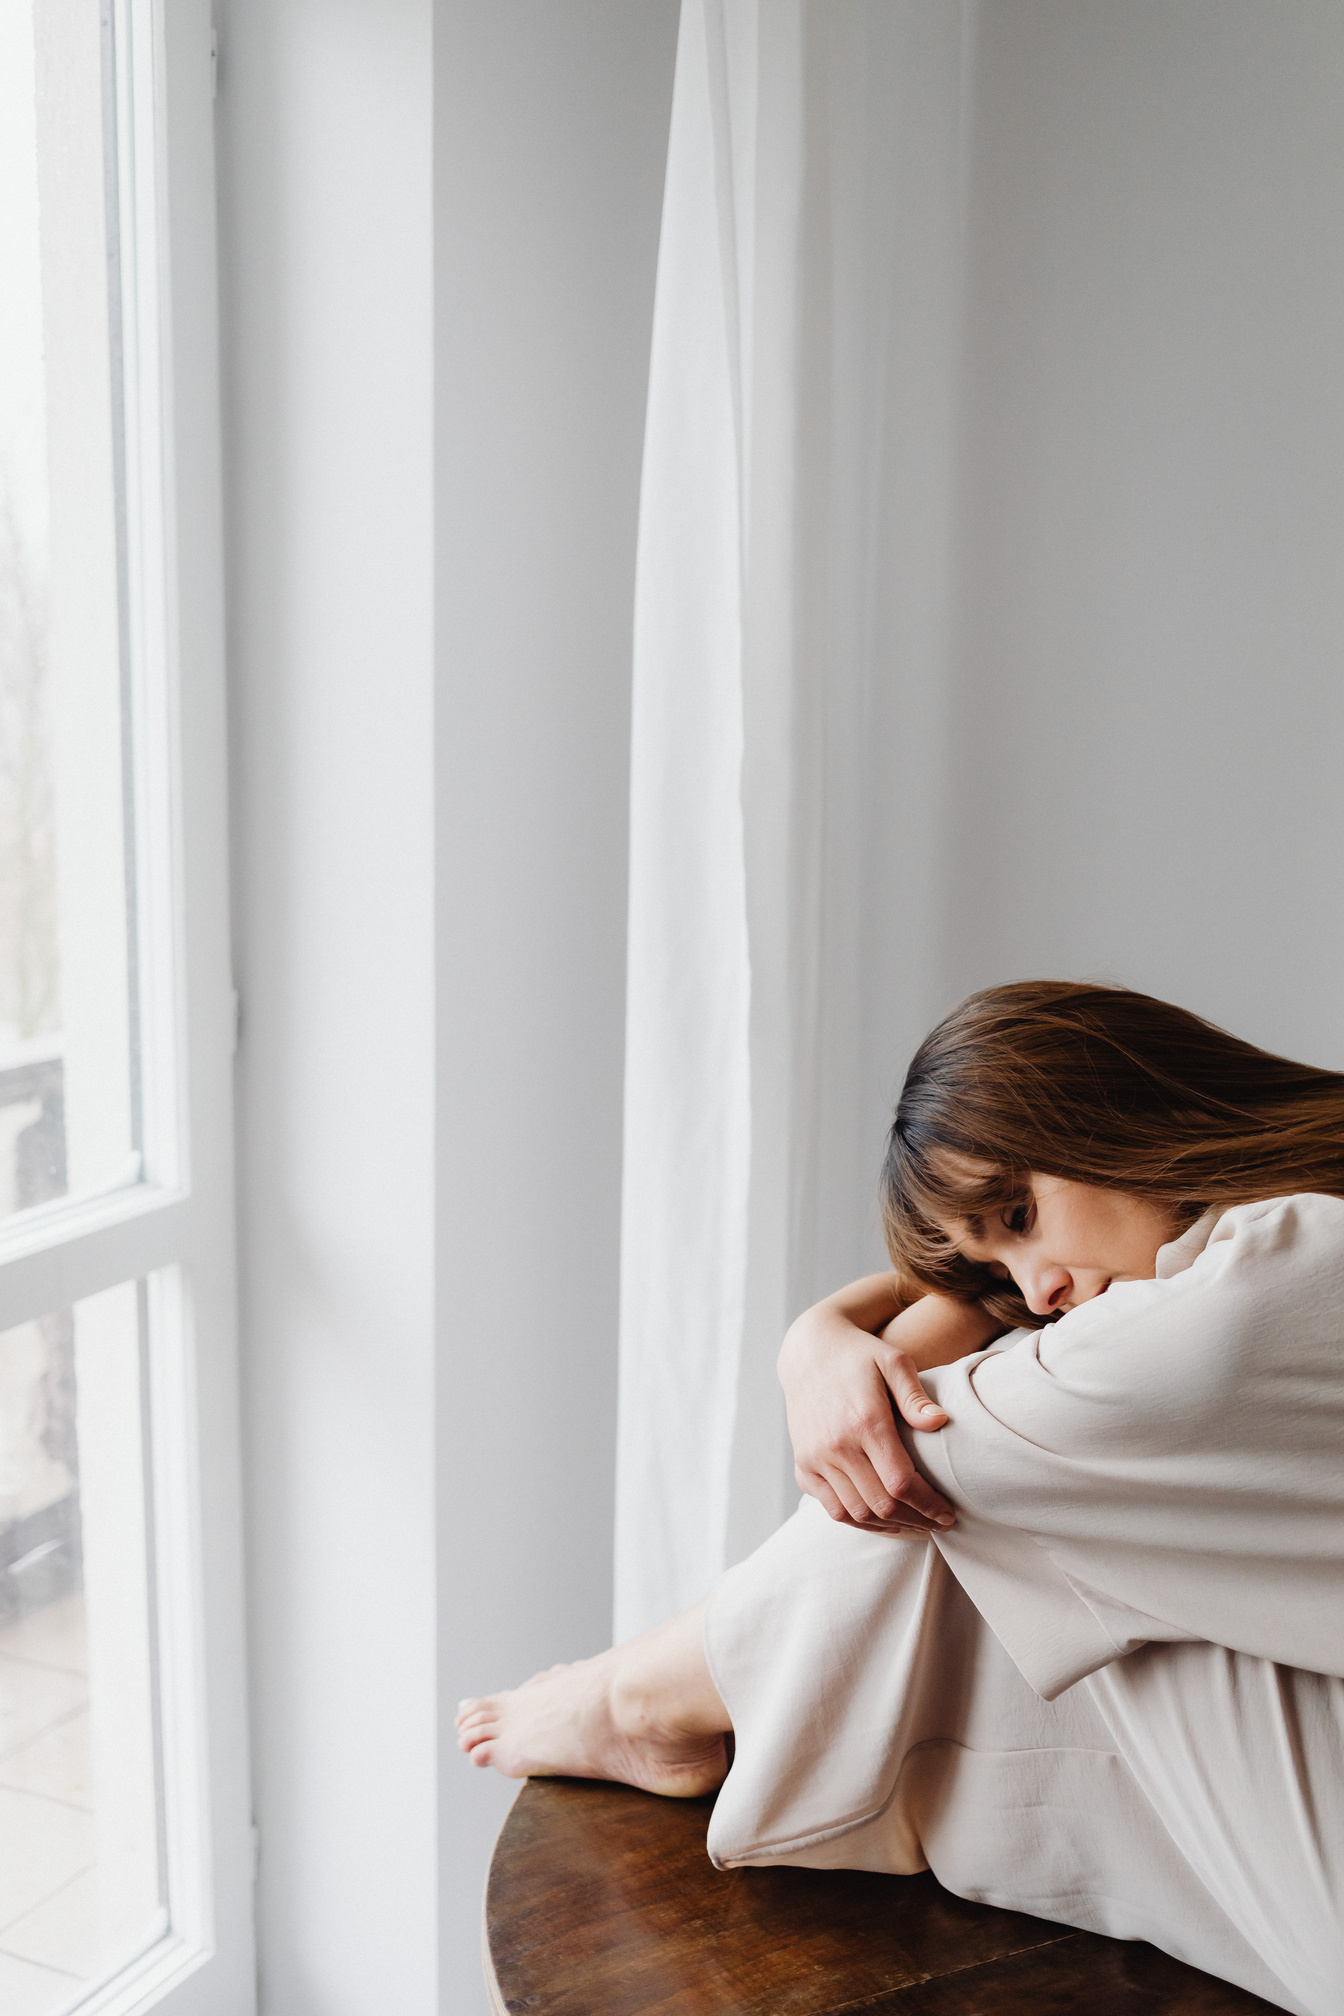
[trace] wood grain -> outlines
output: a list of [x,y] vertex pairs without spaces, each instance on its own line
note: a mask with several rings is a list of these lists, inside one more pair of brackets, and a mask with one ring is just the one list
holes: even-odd
[[512,2016],[839,2016],[1055,2016],[1081,2011],[1093,2016],[1265,2016],[1272,2006],[1137,1943],[1119,1942],[955,1898],[927,1874],[909,1878],[789,1869],[715,1871],[704,1852],[710,1800],[673,1801],[591,1781],[532,1780],[520,1792],[496,1845],[486,1893],[486,1978],[497,2010]]

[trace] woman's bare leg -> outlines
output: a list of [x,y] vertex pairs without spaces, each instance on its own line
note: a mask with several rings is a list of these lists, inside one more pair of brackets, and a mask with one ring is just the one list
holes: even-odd
[[693,1797],[718,1787],[728,1770],[725,1737],[732,1725],[711,1678],[703,1650],[704,1602],[662,1626],[592,1659],[542,1672],[518,1689],[461,1703],[457,1720],[459,1746],[476,1765],[493,1767],[511,1777],[554,1775],[608,1779],[671,1796]]

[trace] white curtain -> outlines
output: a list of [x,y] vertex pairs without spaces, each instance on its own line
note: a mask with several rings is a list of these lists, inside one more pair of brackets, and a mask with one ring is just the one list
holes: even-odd
[[655,307],[636,587],[615,1623],[622,1638],[689,1604],[780,1521],[794,1493],[773,1361],[786,1323],[801,1305],[878,1257],[873,1192],[886,1103],[933,986],[924,954],[938,808],[922,774],[899,774],[904,726],[934,739],[953,466],[962,126],[974,12],[945,0],[683,0]]

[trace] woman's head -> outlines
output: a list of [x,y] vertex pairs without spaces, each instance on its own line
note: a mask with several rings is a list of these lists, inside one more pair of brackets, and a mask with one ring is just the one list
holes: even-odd
[[[1106,1281],[1141,1271],[1125,1263],[1181,1231],[1209,1207],[1299,1191],[1344,1195],[1344,1077],[1270,1055],[1169,1004],[1126,989],[1058,982],[1023,982],[974,994],[931,1032],[910,1066],[890,1134],[882,1184],[885,1227],[894,1265],[924,1287],[982,1301],[1007,1321],[1028,1321],[1028,1308],[1008,1277],[1021,1207],[1059,1223],[1066,1200],[1075,1224],[1082,1210],[1090,1228],[1080,1253],[1101,1264],[1065,1269],[1079,1277],[1035,1315],[1073,1305]],[[1125,1202],[1080,1199],[1061,1185],[1124,1194]],[[1118,1245],[1121,1223],[1129,1227],[1127,1246]]]

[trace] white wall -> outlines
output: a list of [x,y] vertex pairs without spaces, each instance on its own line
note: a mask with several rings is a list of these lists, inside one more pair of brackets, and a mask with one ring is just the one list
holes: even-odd
[[447,1727],[459,1695],[518,1681],[541,1665],[597,1651],[610,1640],[633,567],[654,280],[677,24],[677,0],[452,1],[439,7],[436,59],[438,321],[438,843],[440,1642],[444,1728],[441,1823],[446,2002],[453,2015],[486,2006],[463,1985],[478,1965],[480,1889],[486,1854],[512,1788],[464,1765]]
[[1112,975],[1206,1013],[1252,1039],[1337,1069],[1344,1066],[1344,826],[1339,789],[1344,769],[1344,372],[1344,10],[1326,0],[1277,7],[1231,0],[998,0],[978,9],[953,651],[950,668],[951,753],[939,902],[947,922],[935,988],[947,1001],[985,980],[1039,974]]
[[431,16],[429,0],[231,0],[220,20],[219,128],[237,969],[244,1024],[238,1066],[240,1258],[262,2007],[273,2016],[430,2016],[437,1998],[434,1351]]
[[[848,185],[811,191],[816,268],[831,291],[824,322],[825,440],[811,447],[813,510],[835,547],[834,590],[817,646],[845,712],[829,724],[822,1074],[828,1091],[809,1225],[815,1289],[880,1254],[872,1203],[882,1132],[911,1049],[931,1022],[973,988],[1020,977],[1109,977],[1176,1000],[1258,1042],[1330,1067],[1344,1067],[1344,829],[1338,780],[1344,773],[1344,374],[1344,11],[1320,0],[1279,8],[1244,0],[967,0],[958,86],[946,58],[919,94],[920,116],[884,125],[860,79],[837,77],[845,131],[820,134],[814,159],[847,163]],[[869,7],[868,71],[882,74],[887,15]],[[860,468],[865,488],[826,494],[832,468]],[[930,3],[926,20],[942,44],[950,14]],[[845,247],[866,231],[876,252],[864,262]],[[866,456],[845,444],[868,426]],[[868,274],[894,273],[885,297]]]
[[605,1644],[610,1628],[630,651],[636,511],[653,286],[676,27],[676,0],[440,0],[351,0],[231,0],[221,21],[220,102],[235,777],[241,1218],[262,2006],[272,2016],[473,2016],[485,2010],[478,1923],[487,1855],[511,1788],[471,1770],[451,1743],[455,1699]]

